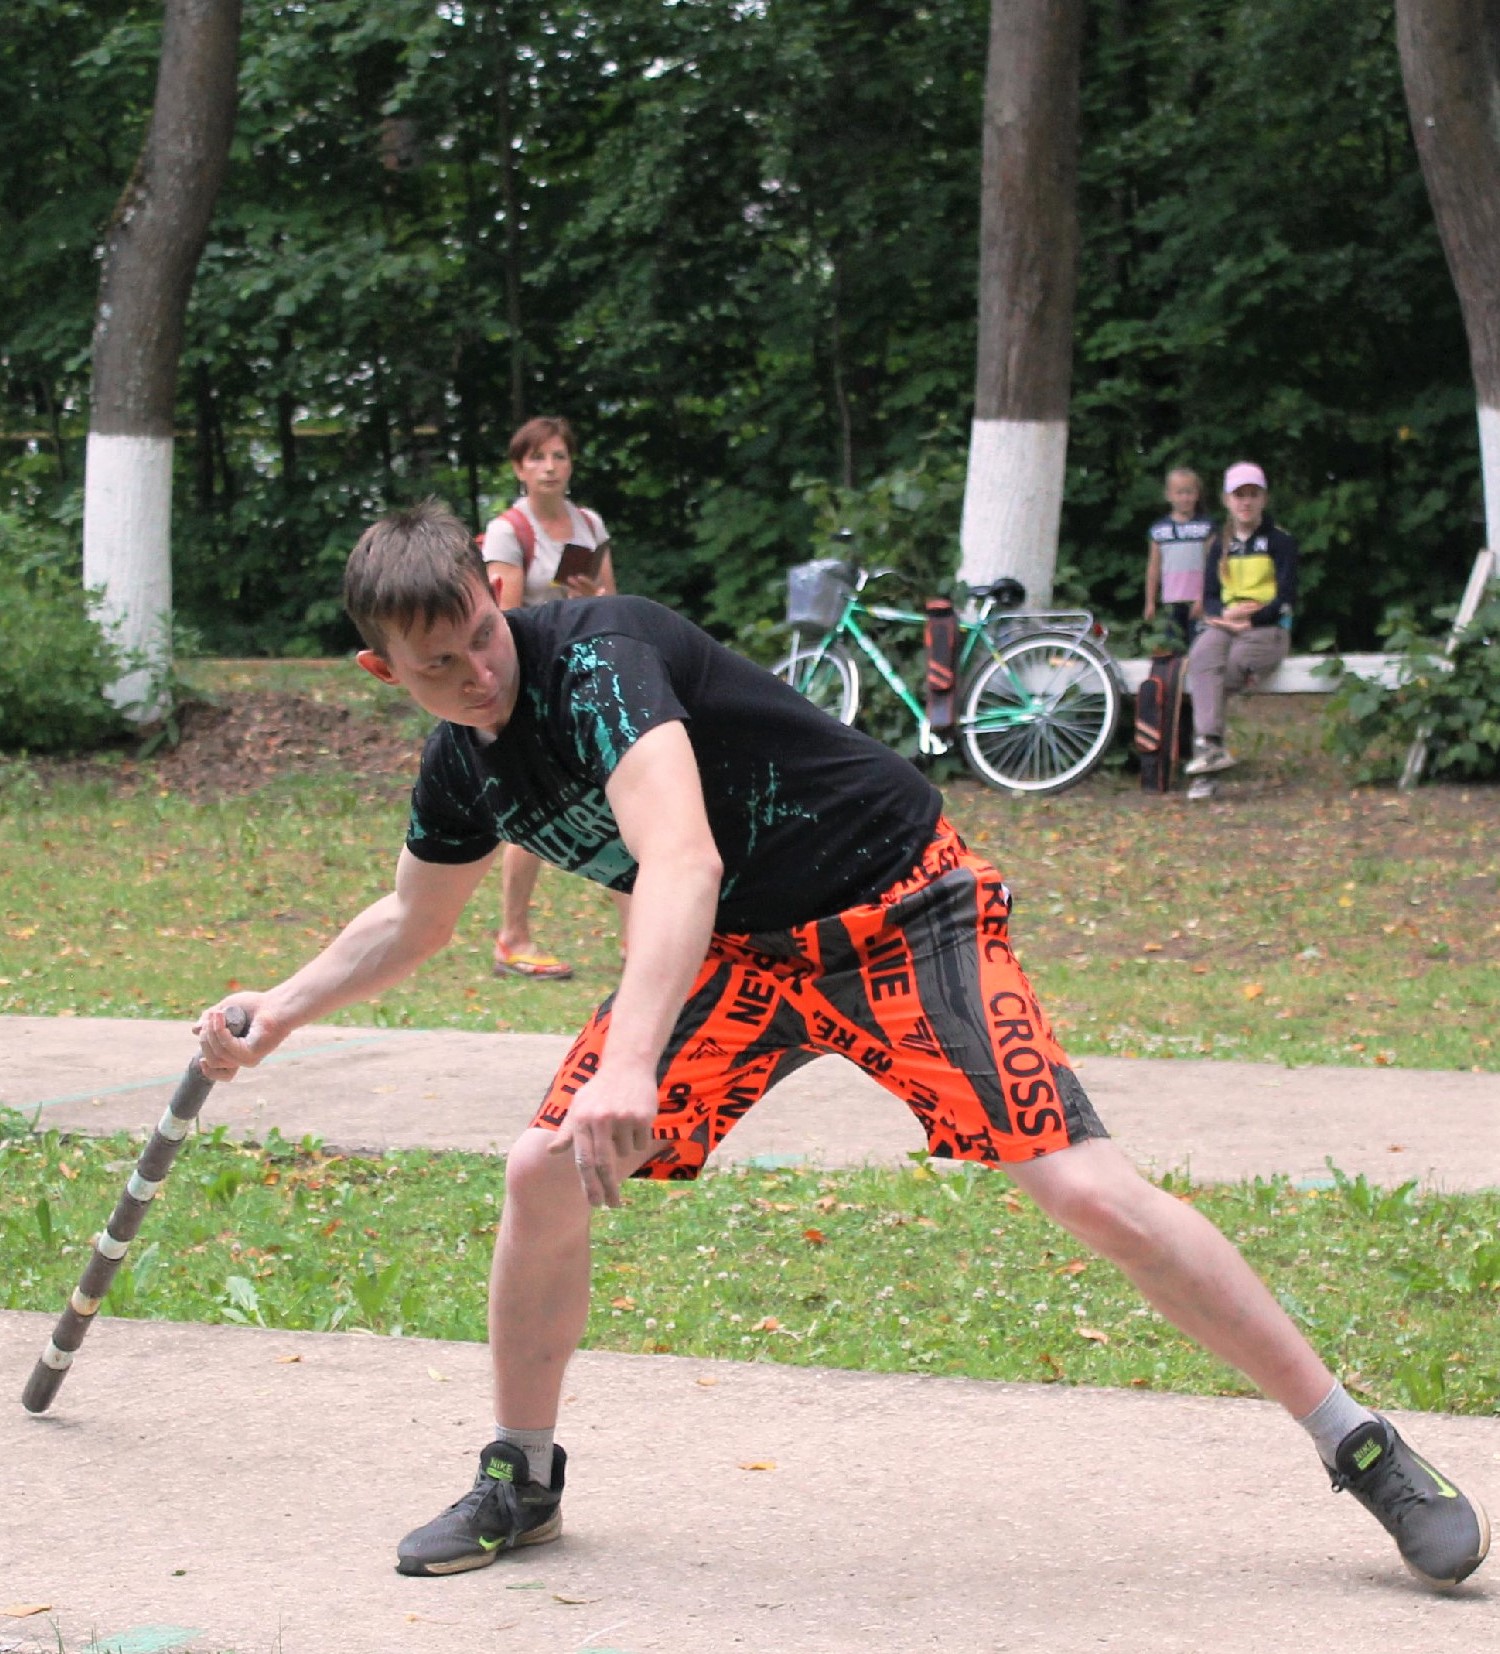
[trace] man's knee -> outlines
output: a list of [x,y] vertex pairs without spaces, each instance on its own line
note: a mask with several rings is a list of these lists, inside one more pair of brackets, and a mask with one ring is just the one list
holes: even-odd
[[570,1155],[558,1151],[559,1135],[555,1131],[529,1126],[508,1152],[506,1163],[506,1204],[555,1200],[559,1190],[569,1183],[578,1184],[578,1174]]
[[1014,1169],[1017,1181],[1053,1220],[1110,1260],[1126,1265],[1143,1263],[1160,1250],[1163,1243],[1161,1202],[1171,1199],[1142,1177],[1113,1144],[1093,1140]]

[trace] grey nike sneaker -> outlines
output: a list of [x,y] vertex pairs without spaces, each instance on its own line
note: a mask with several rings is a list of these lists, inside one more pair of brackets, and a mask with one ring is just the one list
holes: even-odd
[[1477,1570],[1489,1549],[1490,1529],[1485,1511],[1410,1448],[1389,1421],[1377,1415],[1373,1422],[1359,1426],[1340,1442],[1331,1474],[1334,1492],[1347,1490],[1378,1519],[1395,1540],[1405,1565],[1415,1576],[1433,1587],[1444,1588],[1455,1585]]
[[511,1442],[494,1442],[482,1451],[475,1483],[465,1495],[436,1518],[408,1534],[398,1545],[397,1571],[405,1575],[427,1576],[444,1575],[489,1566],[506,1550],[556,1540],[562,1529],[560,1506],[567,1457],[561,1446],[554,1446],[551,1487],[544,1487],[531,1478],[525,1453]]

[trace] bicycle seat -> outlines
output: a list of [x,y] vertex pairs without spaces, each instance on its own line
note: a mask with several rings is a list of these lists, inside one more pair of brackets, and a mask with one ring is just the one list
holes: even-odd
[[1002,607],[1017,608],[1025,603],[1027,594],[1024,585],[1013,577],[1006,576],[987,585],[967,587],[969,597],[979,601],[990,600]]

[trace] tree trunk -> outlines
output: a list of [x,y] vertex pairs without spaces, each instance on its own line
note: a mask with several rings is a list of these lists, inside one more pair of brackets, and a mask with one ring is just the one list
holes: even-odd
[[494,46],[492,61],[497,146],[501,156],[500,179],[503,220],[503,272],[506,316],[509,345],[509,388],[510,418],[515,429],[526,421],[528,356],[522,300],[523,261],[521,211],[522,190],[516,147],[517,114],[512,93],[516,71],[515,48],[507,6],[493,5],[489,8]]
[[240,0],[165,0],[163,42],[152,118],[139,159],[106,231],[100,293],[93,338],[93,374],[85,485],[84,583],[102,589],[101,616],[133,659],[133,666],[110,691],[113,701],[141,719],[153,715],[153,691],[170,659],[170,507],[175,396],[185,311],[227,158],[234,120]]
[[1396,0],[1397,39],[1409,115],[1424,178],[1464,318],[1477,401],[1488,547],[1500,547],[1500,5],[1494,0]]
[[1085,0],[992,0],[984,115],[976,397],[961,534],[961,578],[976,586],[1009,574],[1023,581],[1033,605],[1050,601],[1055,569],[1066,455],[1078,238],[1076,212],[1079,83]]

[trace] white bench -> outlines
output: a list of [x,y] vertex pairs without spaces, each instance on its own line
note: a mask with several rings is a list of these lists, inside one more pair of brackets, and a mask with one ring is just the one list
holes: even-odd
[[[1334,656],[1310,655],[1289,655],[1274,671],[1257,680],[1247,693],[1330,693],[1338,680],[1314,675],[1314,670]],[[1360,677],[1374,680],[1388,686],[1396,685],[1400,655],[1386,653],[1351,653],[1340,656],[1348,671]],[[1151,664],[1149,658],[1118,661],[1127,692],[1133,695],[1149,672]]]

